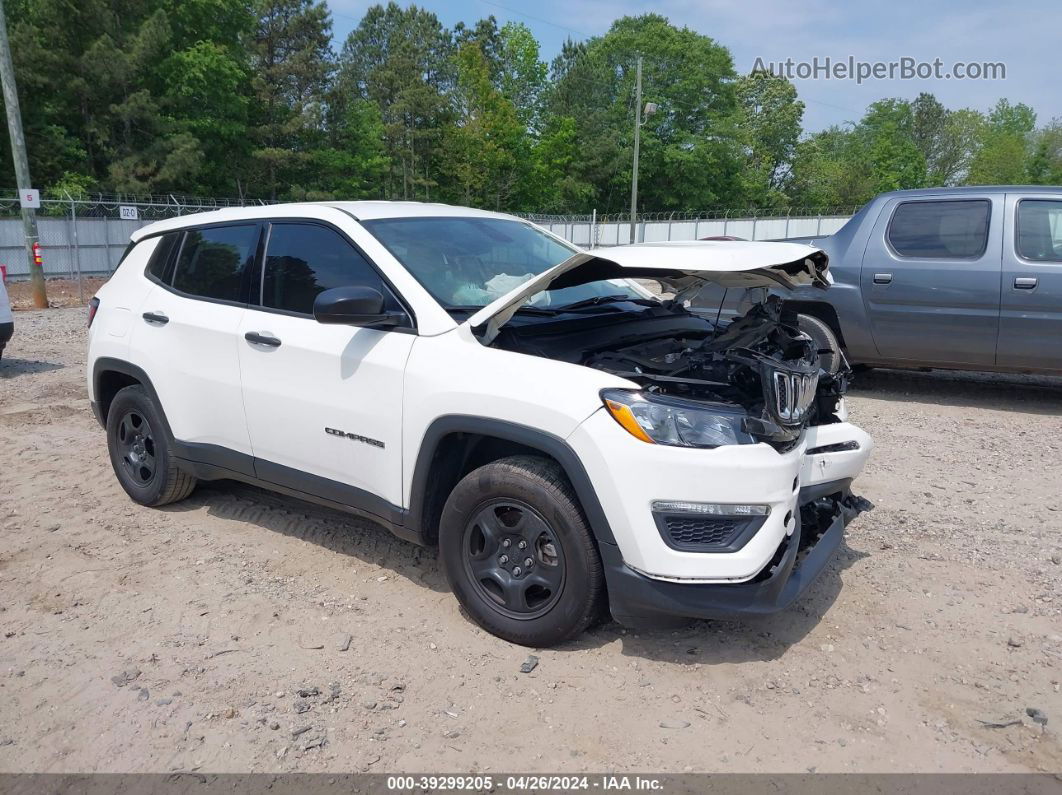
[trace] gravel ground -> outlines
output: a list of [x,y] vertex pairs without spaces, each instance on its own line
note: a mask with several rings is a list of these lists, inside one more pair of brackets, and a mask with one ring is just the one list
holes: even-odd
[[[80,286],[76,279],[50,278],[46,279],[46,291],[49,307],[67,307],[82,306],[82,297],[86,303],[106,280],[106,278],[85,276]],[[5,283],[11,305],[16,310],[33,309],[32,284],[28,280],[12,281]]]
[[112,476],[101,432],[90,415],[84,387],[84,309],[16,313],[16,331],[0,369],[0,771],[671,771],[1062,771],[1062,619],[1062,379],[884,371],[862,374],[849,401],[852,419],[873,433],[878,447],[856,489],[878,506],[851,525],[843,551],[802,602],[780,615],[749,624],[699,623],[677,632],[631,632],[607,623],[563,648],[536,651],[538,667],[521,674],[528,651],[493,638],[466,620],[445,586],[434,555],[341,514],[231,483],[204,484],[184,503],[155,511],[131,503]]

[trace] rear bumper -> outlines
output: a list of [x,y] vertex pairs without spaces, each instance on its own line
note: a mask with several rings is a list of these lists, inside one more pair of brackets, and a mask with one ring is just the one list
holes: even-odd
[[13,322],[0,322],[0,349],[3,349],[12,336],[14,329],[14,323]]
[[722,619],[771,614],[783,610],[801,596],[823,571],[841,543],[846,525],[861,509],[849,492],[850,480],[846,479],[802,488],[799,497],[800,509],[794,532],[783,540],[775,555],[761,573],[748,582],[729,584],[684,583],[647,577],[625,565],[618,548],[610,544],[599,544],[604,564],[611,611],[615,620],[630,626],[661,625],[668,617]]

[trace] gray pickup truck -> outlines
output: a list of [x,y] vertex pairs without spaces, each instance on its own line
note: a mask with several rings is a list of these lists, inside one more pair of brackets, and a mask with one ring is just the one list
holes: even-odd
[[808,289],[789,294],[801,315],[800,324],[821,346],[842,350],[850,363],[877,366],[934,368],[1062,374],[1062,187],[999,186],[898,191],[877,195],[832,236],[796,239],[822,248],[829,256],[834,285],[826,291]]

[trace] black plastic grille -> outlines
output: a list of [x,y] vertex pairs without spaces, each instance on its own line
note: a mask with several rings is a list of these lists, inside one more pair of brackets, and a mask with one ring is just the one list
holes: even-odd
[[663,515],[661,519],[661,528],[667,536],[671,546],[682,549],[696,549],[704,551],[728,546],[747,523],[747,519],[710,516],[680,515]]

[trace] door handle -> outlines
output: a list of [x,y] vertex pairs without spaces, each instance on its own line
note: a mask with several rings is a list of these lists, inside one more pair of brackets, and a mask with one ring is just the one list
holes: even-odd
[[878,284],[883,285],[890,284],[893,278],[892,273],[874,273],[873,280],[874,284]]
[[281,340],[268,334],[264,334],[256,332],[247,332],[244,339],[253,344],[276,348],[281,345]]
[[1023,289],[1030,290],[1035,289],[1038,283],[1038,279],[1034,277],[1018,277],[1014,279],[1014,287],[1017,289]]
[[169,318],[164,313],[158,312],[145,312],[141,315],[143,319],[150,324],[160,325],[164,325],[169,322]]

